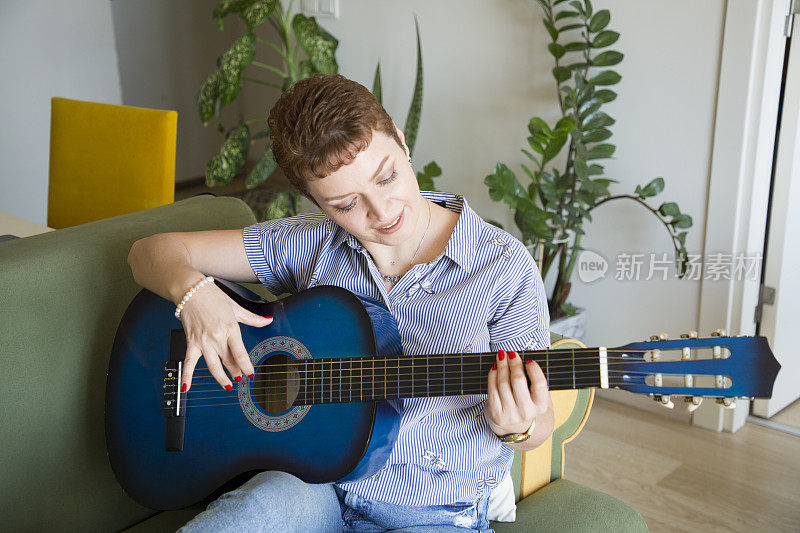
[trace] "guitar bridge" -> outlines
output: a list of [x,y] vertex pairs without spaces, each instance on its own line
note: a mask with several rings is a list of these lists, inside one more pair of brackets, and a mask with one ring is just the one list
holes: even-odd
[[186,350],[185,333],[181,330],[172,330],[170,344],[170,360],[165,363],[163,375],[163,388],[164,392],[162,404],[162,409],[165,419],[165,452],[178,452],[183,450],[185,429],[185,409],[187,393],[183,393],[180,389],[182,381],[182,365]]

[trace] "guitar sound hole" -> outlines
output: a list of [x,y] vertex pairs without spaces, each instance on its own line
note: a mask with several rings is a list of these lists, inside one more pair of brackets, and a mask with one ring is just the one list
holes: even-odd
[[278,414],[286,411],[292,407],[298,395],[300,388],[300,374],[295,360],[286,355],[275,355],[263,361],[256,369],[251,391],[252,396],[256,403],[269,413]]

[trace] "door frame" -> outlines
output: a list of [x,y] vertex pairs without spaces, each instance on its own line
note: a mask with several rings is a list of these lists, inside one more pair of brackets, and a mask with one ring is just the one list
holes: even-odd
[[[786,39],[783,28],[792,0],[729,0],[726,7],[717,99],[703,256],[704,262],[715,253],[761,255],[764,247],[768,203],[778,117],[778,107]],[[758,266],[756,279],[701,280],[698,333],[702,338],[718,328],[724,328],[732,335],[754,335],[756,326],[754,312],[758,300],[762,269]],[[734,432],[743,426],[750,411],[750,400],[736,400],[736,408],[723,409],[707,399],[693,414],[691,424],[716,431]]]

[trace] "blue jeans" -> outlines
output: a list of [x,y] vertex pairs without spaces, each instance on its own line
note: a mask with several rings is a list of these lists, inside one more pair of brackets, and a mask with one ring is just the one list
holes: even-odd
[[459,504],[426,506],[405,506],[365,499],[351,492],[347,492],[332,484],[308,484],[289,474],[276,471],[267,471],[258,474],[238,488],[222,495],[192,520],[179,530],[180,533],[231,531],[328,532],[377,532],[392,531],[408,533],[418,532],[493,533],[488,524],[487,516],[489,493],[474,501]]

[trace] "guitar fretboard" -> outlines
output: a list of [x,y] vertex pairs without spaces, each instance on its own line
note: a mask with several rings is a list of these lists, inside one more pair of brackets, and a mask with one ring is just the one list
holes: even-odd
[[[486,394],[488,374],[496,360],[496,353],[449,354],[405,356],[380,356],[345,358],[325,358],[295,361],[296,371],[290,373],[291,388],[299,391],[294,405],[306,405],[387,399]],[[525,351],[517,352],[523,360],[531,358],[539,364],[547,378],[549,390],[559,390],[598,387],[601,383],[598,348]]]

